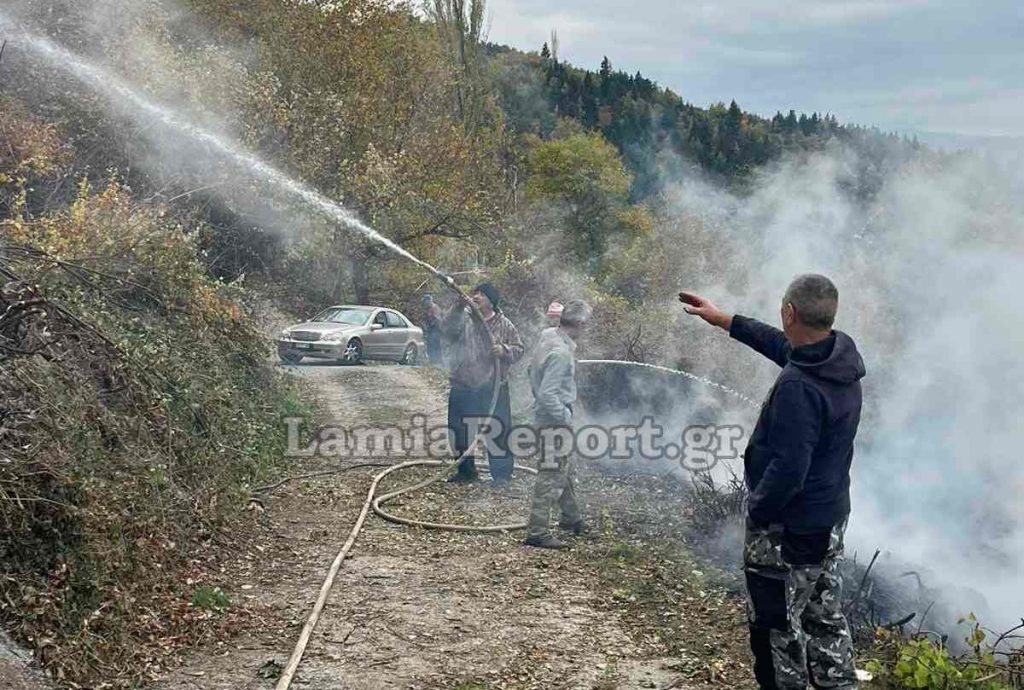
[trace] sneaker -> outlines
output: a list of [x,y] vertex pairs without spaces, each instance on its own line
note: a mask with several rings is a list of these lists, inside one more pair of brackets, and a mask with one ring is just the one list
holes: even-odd
[[569,523],[561,521],[559,523],[560,528],[571,533],[576,536],[580,536],[588,534],[590,531],[589,526],[581,519],[573,523]]
[[551,536],[541,536],[543,537],[529,536],[524,541],[524,545],[547,549],[562,549],[566,546],[561,541]]

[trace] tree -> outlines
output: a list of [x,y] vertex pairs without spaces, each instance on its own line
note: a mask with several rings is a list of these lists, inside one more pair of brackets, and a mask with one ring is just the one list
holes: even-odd
[[743,113],[734,99],[723,117],[721,128],[720,147],[730,172],[736,170],[744,163],[743,148]]
[[602,80],[606,80],[611,77],[612,71],[612,65],[608,57],[604,55],[600,68],[600,75]]
[[732,100],[724,118],[723,127],[732,135],[737,136],[741,133],[743,117],[742,111],[739,107],[735,100]]
[[[490,233],[501,207],[501,130],[479,114],[488,112],[483,92],[460,91],[468,123],[460,115],[456,90],[466,85],[452,62],[456,43],[437,40],[443,30],[425,24],[406,8],[371,0],[336,0],[337,11],[325,12],[315,3],[283,3],[278,0],[253,0],[242,9],[232,0],[192,0],[222,31],[243,34],[255,57],[240,93],[246,100],[237,107],[246,144],[332,198],[340,198],[366,222],[433,264],[442,255],[454,263]],[[341,290],[363,302],[399,283],[395,276],[397,263],[377,245],[356,239],[347,229],[330,226],[319,219],[288,218],[303,230],[290,233],[297,240],[292,252],[280,252],[281,270],[294,271],[306,294],[317,301],[342,299]],[[457,5],[472,37],[480,36],[482,3],[475,3],[476,20],[466,14],[469,1]],[[451,98],[437,97],[446,85]],[[475,43],[466,47],[468,55],[478,49]],[[445,17],[458,25],[460,20],[446,13]]]
[[581,260],[589,265],[592,271],[597,269],[605,251],[609,235],[617,228],[617,212],[626,205],[632,180],[616,149],[597,133],[577,133],[562,139],[540,143],[528,155],[529,178],[526,186],[527,196],[533,200],[545,200],[565,203],[573,249]]
[[455,79],[453,96],[458,118],[471,129],[478,125],[486,94],[482,82],[485,58],[481,48],[486,4],[486,0],[432,0],[427,6],[428,17],[433,23],[453,69]]
[[542,59],[547,60],[551,58],[551,52],[547,42],[545,42],[541,50],[540,55]]

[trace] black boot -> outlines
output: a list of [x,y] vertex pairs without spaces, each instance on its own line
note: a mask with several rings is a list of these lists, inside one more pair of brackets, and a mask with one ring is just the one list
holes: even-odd
[[457,473],[448,480],[449,483],[461,484],[475,482],[478,478],[478,473],[475,466],[475,462],[474,458],[465,458],[459,464]]

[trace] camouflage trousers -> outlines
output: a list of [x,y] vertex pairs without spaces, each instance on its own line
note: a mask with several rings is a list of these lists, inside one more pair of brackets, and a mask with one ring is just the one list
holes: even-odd
[[582,518],[576,495],[575,471],[571,456],[563,456],[550,459],[541,458],[534,488],[527,530],[527,537],[543,537],[551,534],[551,515],[556,506],[560,509],[560,521],[569,525],[577,522]]
[[784,531],[759,528],[748,521],[744,549],[744,569],[746,574],[751,645],[755,659],[754,674],[762,690],[806,690],[809,681],[814,688],[851,690],[857,687],[852,639],[841,605],[842,582],[838,567],[843,557],[843,538],[846,522],[836,525],[828,536],[827,550],[823,559],[813,564],[790,565],[783,556]]

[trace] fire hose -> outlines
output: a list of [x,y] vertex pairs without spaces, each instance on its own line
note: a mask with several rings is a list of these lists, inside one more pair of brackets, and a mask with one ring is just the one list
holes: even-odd
[[[278,171],[258,158],[181,117],[172,110],[150,101],[108,72],[87,62],[48,40],[16,26],[18,33],[26,38],[31,49],[81,82],[115,101],[128,103],[137,115],[169,128],[178,134],[209,147],[250,170],[256,178],[280,187],[312,208],[320,210],[325,216],[352,228],[364,236],[383,245],[434,275],[466,301],[467,297],[455,284],[453,279],[421,260],[359,221],[345,209],[312,189]],[[411,461],[389,467],[375,475],[357,520],[329,569],[316,602],[277,686],[277,690],[288,690],[342,564],[355,542],[371,509],[382,518],[399,524],[458,531],[493,532],[523,528],[523,524],[484,526],[451,525],[412,520],[392,515],[380,507],[387,501],[443,480],[481,440],[482,431],[454,463],[438,461]],[[377,497],[379,483],[392,472],[416,466],[437,466],[443,469],[433,477],[415,485]],[[493,392],[489,416],[493,416],[502,384],[500,366],[495,362]],[[471,312],[488,347],[492,347],[490,332],[478,310],[473,306]],[[0,26],[12,23],[0,13]],[[522,471],[536,473],[533,469],[516,465]]]
[[[484,429],[468,444],[467,449],[453,462],[437,460],[414,460],[390,466],[374,475],[359,515],[347,539],[337,554],[329,569],[311,613],[305,624],[292,654],[276,686],[276,690],[289,690],[293,678],[324,607],[340,567],[358,538],[370,511],[387,521],[406,526],[457,532],[492,533],[518,530],[526,527],[526,522],[495,525],[462,525],[432,522],[401,517],[388,512],[382,506],[392,500],[445,480],[456,466],[470,454],[488,430]],[[440,471],[431,477],[412,485],[378,496],[377,492],[380,482],[391,473],[414,467],[441,467]],[[756,402],[734,390],[688,373],[654,365],[606,360],[581,360],[581,363],[598,364],[612,363],[631,364],[687,377],[716,387],[740,399],[747,404],[756,407]],[[498,402],[502,385],[500,361],[495,357],[493,390],[488,417],[493,418]],[[494,345],[491,333],[478,309],[474,305],[470,312],[489,351]],[[468,301],[467,295],[457,287],[452,279],[437,271],[436,276],[463,300]],[[536,469],[516,464],[514,468],[526,473],[537,474]]]
[[[383,519],[398,524],[423,528],[449,531],[490,533],[516,530],[526,528],[526,523],[480,526],[439,523],[404,518],[387,512],[382,505],[396,498],[445,480],[451,473],[474,449],[482,439],[487,429],[483,429],[468,445],[466,450],[453,462],[437,460],[416,460],[393,465],[379,472],[374,476],[359,515],[348,537],[335,557],[320,588],[318,597],[289,659],[276,686],[276,690],[288,690],[327,600],[341,566],[357,539],[371,510]],[[429,478],[415,484],[378,496],[377,492],[380,482],[391,473],[414,467],[441,467],[440,471]],[[493,389],[488,417],[493,418],[504,383],[501,378],[501,368],[499,359],[495,357],[494,368]],[[477,331],[489,351],[493,346],[493,338],[478,308],[473,304],[470,313],[477,326]],[[467,296],[454,282],[452,278],[438,271],[434,271],[435,275],[463,301],[469,301]],[[536,475],[536,469],[516,464],[513,468]]]

